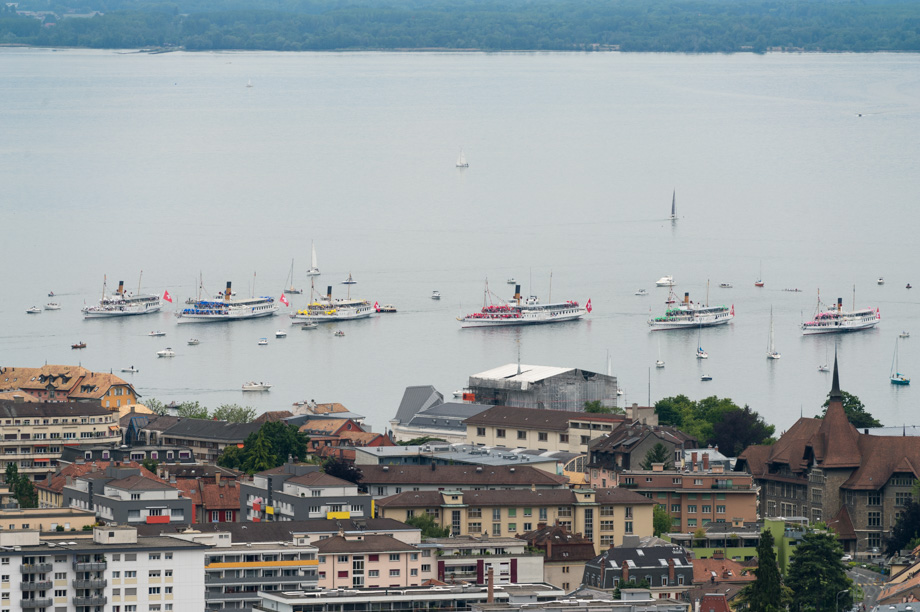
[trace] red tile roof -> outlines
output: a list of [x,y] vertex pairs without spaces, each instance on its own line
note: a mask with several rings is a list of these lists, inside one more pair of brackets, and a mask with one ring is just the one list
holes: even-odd
[[693,566],[694,584],[746,583],[756,580],[754,573],[740,563],[729,559],[722,559],[706,558],[706,559],[693,559]]
[[[56,473],[44,482],[35,483],[35,487],[58,494],[62,493],[67,477],[75,478],[86,475],[92,472],[97,472],[104,473],[104,470],[112,463],[108,461],[93,461],[88,463],[81,463],[69,464],[60,468]],[[122,462],[120,466],[138,468],[141,474],[145,477],[163,482],[164,481],[135,461],[129,462]]]

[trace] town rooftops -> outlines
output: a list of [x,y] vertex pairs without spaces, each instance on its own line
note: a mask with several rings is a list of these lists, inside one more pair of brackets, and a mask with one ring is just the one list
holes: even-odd
[[692,563],[688,558],[686,551],[679,546],[671,546],[667,547],[646,547],[642,548],[624,547],[614,547],[603,552],[592,561],[593,565],[605,564],[616,571],[626,565],[632,570],[645,567],[654,568],[667,567],[672,559],[674,566],[692,568]]
[[312,543],[318,550],[318,554],[367,553],[410,551],[414,552],[419,550],[414,546],[403,542],[389,535],[365,535],[360,538],[346,537],[338,535],[318,540]]
[[462,463],[480,465],[514,465],[564,463],[577,456],[570,453],[547,451],[542,451],[494,446],[483,446],[467,444],[452,444],[434,442],[424,445],[379,447],[356,449],[364,458],[375,458],[380,463],[389,463],[398,459],[426,458],[444,463]]
[[125,478],[115,480],[111,480],[105,483],[105,486],[127,491],[132,491],[173,490],[178,490],[174,487],[158,479],[150,478],[140,475],[132,475]]
[[669,426],[652,426],[634,422],[627,425],[622,425],[609,434],[593,440],[589,443],[590,450],[594,452],[628,452],[646,438],[652,436],[663,442],[682,447],[688,443],[695,446],[696,440],[692,437],[676,428]]
[[41,392],[50,386],[57,392],[76,399],[98,399],[105,395],[112,386],[126,386],[134,390],[130,384],[114,374],[93,372],[80,366],[64,365],[45,365],[39,368],[7,367],[0,367],[0,391],[19,390]]
[[[44,481],[35,483],[36,488],[50,491],[61,494],[68,478],[76,478],[89,475],[91,473],[98,473],[102,475],[111,462],[105,461],[94,461],[87,463],[77,463],[69,464],[59,468],[58,472],[53,475]],[[157,478],[154,474],[145,468],[139,463],[133,461],[120,463],[122,467],[128,467],[137,469],[143,475],[149,478]]]
[[108,416],[112,412],[104,408],[97,401],[89,402],[47,402],[41,401],[21,402],[14,400],[0,399],[0,418],[63,418],[89,416]]
[[183,532],[190,529],[204,533],[229,532],[233,542],[290,542],[295,535],[308,534],[335,534],[342,530],[347,534],[354,533],[365,533],[378,531],[395,532],[419,532],[417,528],[392,519],[371,518],[373,519],[312,519],[296,521],[281,521],[250,523],[242,523],[168,524],[141,524],[137,526],[139,535],[166,535]]
[[[578,498],[572,489],[550,489],[534,490],[520,489],[514,490],[431,491],[408,491],[377,500],[377,506],[383,508],[391,507],[398,508],[429,508],[455,505],[476,506],[498,506],[517,505],[532,506],[555,505],[568,505],[578,503]],[[618,504],[639,505],[654,504],[654,501],[644,496],[625,489],[616,488],[595,490],[597,504]],[[451,498],[457,496],[458,500],[454,503]]]
[[287,479],[286,482],[309,487],[352,487],[357,486],[350,482],[330,475],[322,471],[316,471],[297,476],[293,476]]
[[262,425],[258,423],[237,423],[204,419],[179,418],[176,422],[162,431],[162,437],[186,438],[208,440],[235,441],[244,441],[250,433],[258,431]]
[[500,486],[514,485],[527,486],[542,486],[565,487],[568,482],[568,477],[551,474],[534,466],[522,465],[513,467],[502,466],[442,465],[378,465],[360,465],[363,475],[362,484],[439,484],[446,487],[461,485]]
[[582,421],[612,423],[621,423],[627,420],[624,415],[598,414],[557,410],[500,406],[495,406],[466,419],[464,423],[471,426],[490,426],[558,431],[567,431],[571,421]]

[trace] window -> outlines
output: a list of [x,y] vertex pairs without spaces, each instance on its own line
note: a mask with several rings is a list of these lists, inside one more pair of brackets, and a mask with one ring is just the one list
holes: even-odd
[[172,594],[173,592],[173,587],[171,586],[168,586],[164,587],[164,592],[167,594]]
[[468,508],[467,512],[467,516],[469,519],[476,518],[482,518],[482,508]]
[[379,577],[379,570],[369,570],[368,573],[368,577],[371,578],[375,578]]
[[624,530],[626,534],[632,534],[633,532],[633,522],[631,521],[625,521],[624,526]]
[[507,512],[508,517],[511,518],[516,518],[516,508],[509,508]]
[[471,534],[478,534],[482,532],[482,526],[480,522],[469,522],[468,525],[468,532]]
[[559,442],[562,443],[568,443],[569,441],[569,435],[567,434],[560,434],[559,438]]
[[346,555],[338,555],[337,560],[338,563],[348,563],[350,558]]
[[164,570],[164,576],[167,577],[172,577],[173,575],[173,570],[171,569],[168,569]]
[[67,597],[67,589],[55,589],[54,592],[54,596],[57,597]]
[[631,507],[626,507],[625,510],[625,518],[629,519],[633,518],[633,508]]
[[401,555],[398,553],[393,553],[389,554],[389,560],[392,562],[398,562],[400,559]]
[[590,440],[590,436],[580,436],[580,441],[581,445],[586,445],[588,444]]
[[477,427],[476,435],[480,437],[484,437],[486,435],[486,431],[485,427]]
[[337,572],[337,577],[340,578],[347,578],[348,576],[348,571],[346,570],[341,570]]
[[[121,575],[121,571],[113,571],[112,575],[113,579],[119,579]],[[66,579],[66,574],[62,573],[63,578],[61,579]],[[59,579],[56,574],[56,579]]]
[[431,571],[431,565],[429,564],[423,564],[421,567],[421,571],[426,573]]
[[410,569],[410,576],[418,576],[418,570],[417,568],[414,568]]
[[912,492],[895,492],[895,506],[904,506],[909,505],[912,499]]
[[681,512],[681,508],[680,504],[672,504],[671,507],[671,513],[679,513]]
[[705,514],[711,514],[712,510],[710,505],[703,505],[702,508],[702,512]]
[[148,573],[148,577],[153,578],[157,578],[161,577],[161,570],[149,570]]
[[600,520],[600,531],[614,531],[614,520]]
[[501,519],[501,509],[499,508],[493,508],[492,515],[493,522],[494,521],[500,521]]
[[499,523],[494,523],[492,526],[492,535],[495,536],[501,536],[501,524]]
[[691,519],[687,519],[687,523],[688,527],[696,527],[697,525],[697,519],[695,518],[689,518]]
[[156,595],[161,593],[161,587],[157,586],[155,587],[148,587],[148,594],[152,595]]
[[726,511],[726,506],[724,505],[717,505],[716,508],[716,513],[719,514],[724,514]]
[[546,442],[548,439],[548,434],[545,432],[538,432],[538,441],[542,442]]
[[697,505],[693,504],[695,505],[688,505],[687,508],[688,513],[697,513]]
[[516,523],[509,523],[508,526],[508,532],[512,534],[517,532],[517,528]]
[[523,430],[518,430],[517,433],[517,439],[520,440],[526,440],[527,438],[527,432]]
[[389,576],[392,577],[396,577],[400,576],[400,570],[398,569],[393,569],[389,570]]
[[543,507],[542,507],[540,508],[539,509],[539,520],[544,521],[548,520],[547,519],[547,508]]
[[[54,572],[54,580],[67,580],[67,572]],[[5,575],[1,578],[3,582],[8,582],[10,577]],[[117,572],[113,572],[113,577],[116,577]]]
[[152,553],[148,554],[148,559],[152,561],[155,560],[160,560],[161,556],[160,553]]
[[496,437],[500,438],[504,438],[506,435],[506,430],[504,429],[496,429]]
[[[868,500],[867,504],[871,506],[876,506],[881,505],[881,494],[877,491],[870,491],[868,495]],[[814,489],[813,491],[817,490],[820,491],[819,489]]]
[[868,511],[868,526],[873,527],[881,527],[881,512],[877,511]]
[[132,570],[129,570],[124,572],[124,576],[126,579],[131,578],[136,578],[136,571]]

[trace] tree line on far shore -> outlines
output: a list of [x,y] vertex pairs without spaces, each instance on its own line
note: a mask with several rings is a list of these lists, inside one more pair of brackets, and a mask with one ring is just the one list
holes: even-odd
[[[21,0],[16,7],[0,6],[0,43],[40,46],[143,49],[319,51],[324,50],[415,50],[430,49],[503,51],[512,50],[592,51],[605,50],[700,53],[766,52],[772,49],[836,52],[920,51],[920,3],[897,0],[809,0],[772,0],[733,2],[726,0],[621,0],[617,2],[560,0],[384,0],[377,2],[349,0],[270,0],[254,5],[233,0],[189,0],[181,2],[130,0]],[[42,17],[18,15],[17,8]]]

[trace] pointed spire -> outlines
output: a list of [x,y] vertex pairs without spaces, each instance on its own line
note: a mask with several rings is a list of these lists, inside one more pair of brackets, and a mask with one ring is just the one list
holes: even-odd
[[835,356],[833,374],[832,387],[829,399],[832,401],[836,400],[842,402],[843,398],[840,388],[839,383],[838,362],[835,348]]

